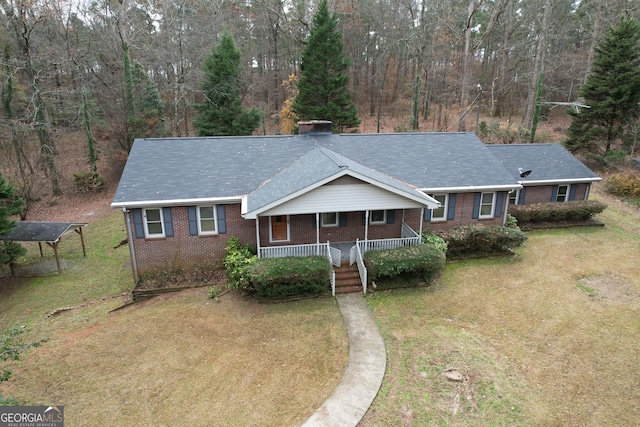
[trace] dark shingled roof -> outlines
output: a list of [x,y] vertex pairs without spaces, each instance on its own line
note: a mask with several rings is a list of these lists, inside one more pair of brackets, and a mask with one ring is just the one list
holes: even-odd
[[[597,181],[602,180],[596,174],[583,164],[560,144],[551,143],[547,144],[520,144],[486,145],[490,152],[496,157],[518,182],[524,185],[529,183],[573,181],[577,180],[586,181]],[[520,177],[519,168],[532,171],[527,177]]]
[[238,199],[250,193],[291,165],[317,146],[325,147],[363,166],[407,184],[428,191],[485,187],[519,187],[514,179],[476,136],[470,133],[403,133],[399,134],[348,134],[226,137],[138,139],[134,143],[112,204],[113,207],[128,207],[133,205],[178,203],[185,201],[220,199]]
[[56,242],[67,233],[73,230],[88,224],[85,223],[73,223],[51,222],[40,222],[22,221],[17,223],[16,227],[9,235],[0,235],[0,240],[15,241],[47,242],[52,243]]

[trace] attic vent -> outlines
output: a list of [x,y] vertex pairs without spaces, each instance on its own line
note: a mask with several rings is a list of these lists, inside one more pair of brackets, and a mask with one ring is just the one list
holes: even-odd
[[298,122],[299,134],[303,135],[306,134],[332,134],[332,122],[324,120],[313,120],[311,121],[304,121]]

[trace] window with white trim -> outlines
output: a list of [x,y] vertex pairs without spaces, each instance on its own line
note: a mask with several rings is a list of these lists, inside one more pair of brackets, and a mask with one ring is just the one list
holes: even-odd
[[197,206],[197,212],[198,234],[201,235],[206,235],[217,234],[217,229],[216,206]]
[[337,227],[338,225],[339,214],[336,212],[331,212],[327,213],[322,213],[321,216],[321,227]]
[[443,221],[447,221],[447,212],[448,194],[432,194],[434,195],[429,195],[440,203],[440,207],[431,210],[431,222]]
[[386,212],[385,210],[373,210],[371,211],[370,212],[369,221],[371,225],[380,224],[386,224],[387,219]]
[[156,238],[165,237],[163,222],[163,214],[161,208],[148,208],[143,210],[144,229],[146,238]]
[[519,203],[520,190],[519,189],[508,193],[509,195],[509,205],[518,205]]
[[557,190],[556,201],[557,202],[564,202],[568,201],[569,195],[569,186],[567,185],[559,185]]
[[492,192],[490,193],[481,193],[480,207],[479,212],[479,219],[488,218],[493,218],[495,210],[495,204],[496,194]]

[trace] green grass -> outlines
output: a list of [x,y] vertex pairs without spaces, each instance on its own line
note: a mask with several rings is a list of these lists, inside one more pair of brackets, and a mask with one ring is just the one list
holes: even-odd
[[28,252],[24,259],[19,260],[17,276],[29,275],[31,271],[44,271],[43,275],[32,277],[4,278],[0,280],[0,322],[5,327],[21,324],[32,324],[56,308],[74,306],[98,300],[103,297],[128,292],[133,288],[133,277],[128,263],[130,259],[127,245],[114,249],[116,245],[126,237],[121,213],[116,212],[99,219],[84,228],[87,256],[83,257],[80,237],[74,232],[62,238],[59,248],[60,258],[64,266],[61,274],[57,274],[53,252],[47,245],[43,245],[44,258],[40,258],[37,244],[28,244]]
[[[532,232],[524,248],[511,259],[473,260],[448,264],[440,281],[429,288],[370,293],[368,299],[383,333],[388,354],[388,367],[380,393],[360,426],[407,425],[446,426],[637,425],[639,406],[640,357],[638,312],[640,308],[640,250],[637,227],[640,223],[639,212],[613,206],[601,216],[607,226]],[[465,376],[465,382],[453,382],[443,376],[444,370],[454,368]]]

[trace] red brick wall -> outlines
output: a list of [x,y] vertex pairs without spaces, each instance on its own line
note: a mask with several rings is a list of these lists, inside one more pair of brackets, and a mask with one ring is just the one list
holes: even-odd
[[[194,267],[200,265],[213,265],[221,268],[228,237],[237,236],[242,243],[257,246],[255,220],[246,220],[241,217],[241,204],[230,204],[225,207],[227,233],[209,236],[190,236],[189,231],[188,214],[187,207],[172,207],[172,215],[174,236],[160,239],[137,239],[133,230],[135,252],[139,274],[156,270],[169,270]],[[297,215],[289,217],[290,241],[275,243],[269,241],[269,217],[260,217],[260,240],[261,246],[308,244],[316,243],[316,233],[318,229],[314,227],[314,215]],[[477,222],[489,225],[502,225],[502,217],[485,220],[472,220],[474,193],[462,193],[457,195],[454,221],[434,222],[423,222],[423,231],[437,231]],[[348,212],[347,217],[347,225],[343,227],[320,227],[319,232],[320,242],[339,242],[360,240],[364,239],[365,231],[362,212]],[[404,211],[395,210],[394,224],[376,225],[369,225],[368,239],[400,238]],[[422,219],[422,209],[409,209],[404,212],[404,221],[418,233]],[[128,213],[133,226],[132,214]]]
[[[555,185],[547,185],[545,186],[527,186],[525,194],[525,204],[547,203],[551,202],[551,198]],[[589,184],[581,183],[583,184],[573,184],[576,188],[575,200],[577,201],[584,200]]]
[[[207,265],[222,266],[222,260],[226,244],[229,237],[236,236],[245,244],[256,244],[255,229],[255,220],[244,220],[240,214],[241,204],[226,205],[225,210],[227,233],[207,236],[190,236],[187,207],[171,207],[174,235],[175,236],[157,239],[135,239],[135,230],[131,231],[134,237],[134,248],[139,274],[157,270],[173,270],[181,268],[192,268],[199,265]],[[133,216],[128,212],[133,227]]]

